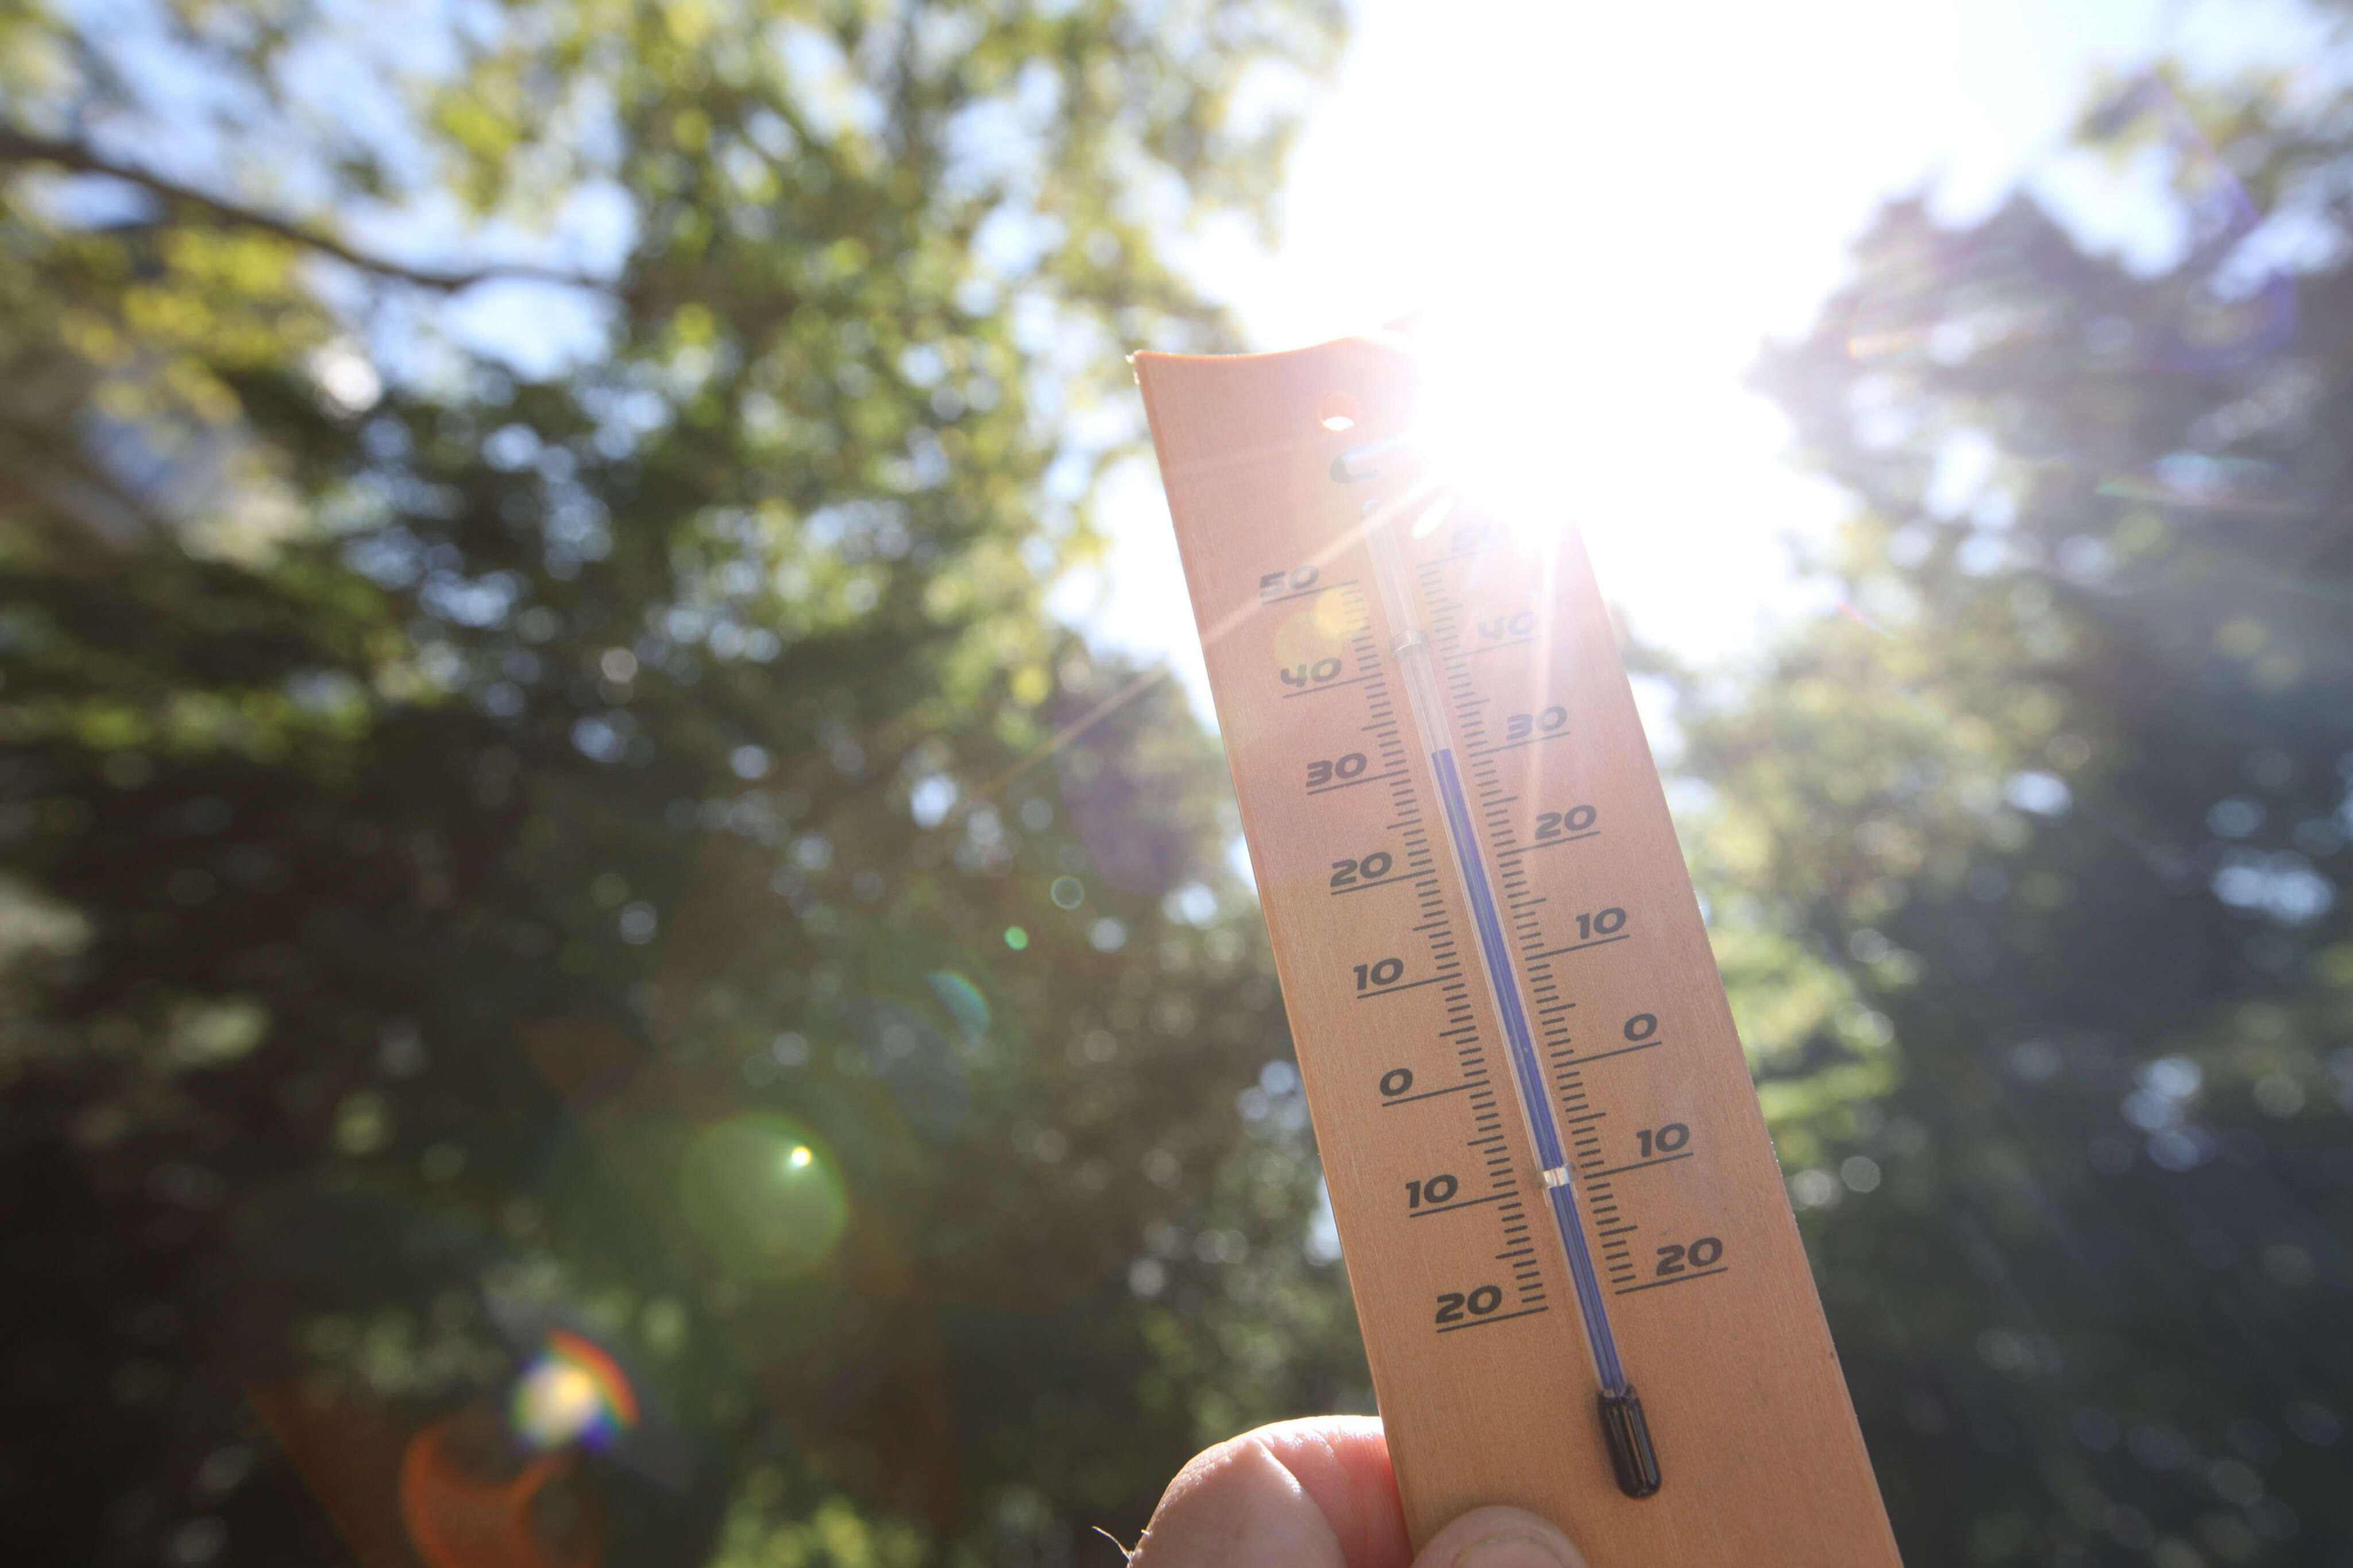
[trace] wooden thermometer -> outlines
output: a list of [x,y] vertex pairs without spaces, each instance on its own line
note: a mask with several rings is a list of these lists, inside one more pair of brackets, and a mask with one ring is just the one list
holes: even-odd
[[1516,1503],[1568,1528],[1595,1568],[1894,1563],[1896,1553],[1604,606],[1579,542],[1564,529],[1530,531],[1458,502],[1414,438],[1415,361],[1405,345],[1365,337],[1291,353],[1229,358],[1135,356],[1380,1406],[1415,1542],[1472,1505]]

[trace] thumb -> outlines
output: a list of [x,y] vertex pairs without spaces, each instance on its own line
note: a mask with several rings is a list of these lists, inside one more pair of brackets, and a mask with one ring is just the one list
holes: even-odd
[[1414,1560],[1413,1568],[1588,1568],[1579,1552],[1562,1531],[1538,1516],[1515,1508],[1491,1506],[1473,1510],[1453,1520],[1429,1541]]

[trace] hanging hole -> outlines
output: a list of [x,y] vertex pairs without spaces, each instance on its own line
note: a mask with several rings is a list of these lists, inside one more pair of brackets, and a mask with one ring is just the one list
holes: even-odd
[[1356,426],[1359,417],[1358,406],[1354,399],[1346,395],[1335,393],[1324,397],[1319,405],[1317,413],[1318,423],[1325,430],[1335,433],[1346,432]]

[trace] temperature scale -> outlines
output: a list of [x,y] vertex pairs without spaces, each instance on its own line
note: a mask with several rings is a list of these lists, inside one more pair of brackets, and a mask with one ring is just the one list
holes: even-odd
[[1388,1443],[1416,1543],[1468,1507],[1510,1502],[1560,1522],[1597,1568],[1894,1563],[1896,1553],[1602,601],[1575,535],[1527,536],[1458,502],[1413,439],[1415,360],[1403,344],[1361,337],[1291,353],[1227,358],[1135,356]]

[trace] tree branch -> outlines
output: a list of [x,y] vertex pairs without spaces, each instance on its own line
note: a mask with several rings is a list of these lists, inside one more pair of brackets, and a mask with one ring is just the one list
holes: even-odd
[[0,164],[43,163],[73,171],[107,176],[146,190],[169,203],[199,210],[224,225],[267,234],[378,276],[444,292],[454,292],[493,279],[534,281],[606,292],[613,287],[609,282],[582,274],[525,263],[498,263],[460,270],[418,268],[359,251],[324,232],[221,199],[141,169],[111,161],[82,143],[39,137],[12,129],[0,129]]

